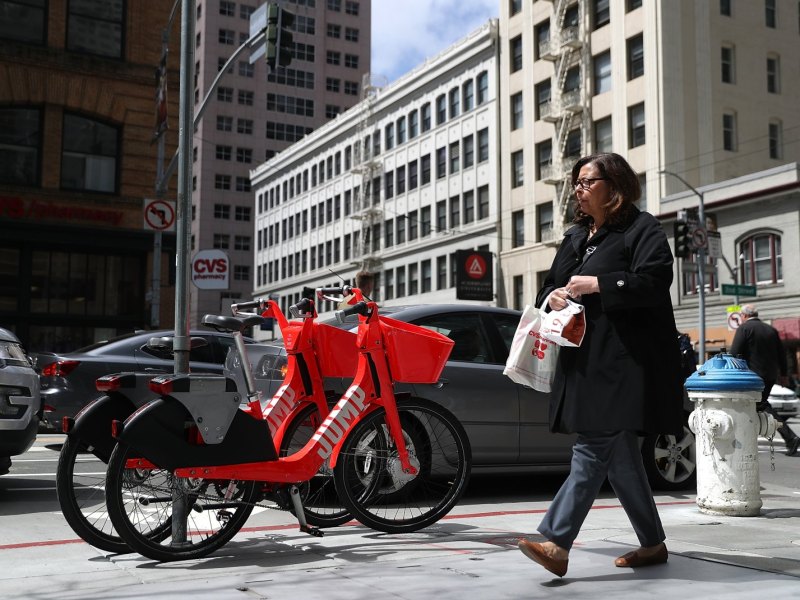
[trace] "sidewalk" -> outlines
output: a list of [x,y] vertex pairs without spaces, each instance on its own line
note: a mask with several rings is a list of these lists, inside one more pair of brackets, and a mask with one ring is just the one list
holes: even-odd
[[247,527],[222,550],[203,560],[159,565],[138,555],[106,555],[69,535],[48,545],[21,545],[15,548],[0,548],[0,596],[14,599],[69,600],[190,598],[200,600],[277,598],[324,599],[425,599],[450,600],[516,598],[550,598],[645,597],[654,596],[740,599],[796,597],[800,588],[800,493],[778,485],[762,489],[763,513],[756,517],[717,517],[698,512],[693,495],[656,495],[656,499],[668,537],[669,564],[635,570],[615,568],[612,560],[637,545],[625,515],[614,498],[597,501],[570,556],[569,572],[564,579],[555,578],[517,551],[516,542],[520,536],[540,539],[534,530],[549,502],[520,502],[461,506],[434,527],[410,535],[386,535],[355,525],[329,530],[322,539],[299,533],[285,513],[267,510],[251,517]]

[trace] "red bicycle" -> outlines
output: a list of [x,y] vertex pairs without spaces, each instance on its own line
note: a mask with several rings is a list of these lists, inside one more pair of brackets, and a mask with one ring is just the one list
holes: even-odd
[[[393,394],[393,382],[436,382],[452,347],[452,341],[433,331],[380,316],[377,304],[363,301],[360,290],[347,286],[317,290],[329,300],[331,294],[354,297],[354,305],[340,312],[342,319],[349,314],[360,314],[355,344],[358,351],[357,371],[351,385],[300,451],[279,457],[265,421],[255,408],[240,411],[227,378],[195,375],[174,375],[155,378],[151,385],[162,396],[116,426],[117,445],[109,462],[106,487],[109,515],[120,534],[133,549],[150,558],[165,561],[203,557],[225,544],[244,524],[259,499],[260,481],[286,487],[302,529],[317,536],[323,532],[306,524],[299,486],[314,479],[326,461],[332,469],[338,499],[364,524],[387,533],[414,531],[441,519],[456,504],[467,485],[471,464],[469,442],[462,426],[450,412],[433,402]],[[138,473],[161,466],[170,494],[160,499],[171,516],[171,534],[167,538],[149,537],[129,519],[128,506]],[[248,327],[258,321],[248,316]]]

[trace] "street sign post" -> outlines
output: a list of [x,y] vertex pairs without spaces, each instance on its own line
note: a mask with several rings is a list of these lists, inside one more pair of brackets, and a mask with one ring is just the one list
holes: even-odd
[[755,285],[735,284],[722,284],[721,289],[722,294],[729,295],[749,297],[755,297],[757,294],[757,289]]

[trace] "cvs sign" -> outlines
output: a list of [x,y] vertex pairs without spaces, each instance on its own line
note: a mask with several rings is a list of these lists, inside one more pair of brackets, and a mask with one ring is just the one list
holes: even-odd
[[201,250],[196,253],[192,260],[191,267],[191,279],[195,286],[200,289],[229,289],[229,279],[230,263],[227,255],[224,251],[213,249],[215,250]]

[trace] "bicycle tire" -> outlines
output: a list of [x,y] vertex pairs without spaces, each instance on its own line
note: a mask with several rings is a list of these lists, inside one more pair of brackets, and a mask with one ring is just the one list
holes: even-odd
[[[351,514],[339,499],[335,486],[332,470],[327,459],[312,479],[298,485],[307,524],[322,528],[339,526],[353,519]],[[322,420],[315,404],[310,404],[300,410],[287,427],[280,449],[280,456],[285,457],[300,451],[312,437]],[[289,510],[294,514],[294,508],[290,505]]]
[[[389,435],[383,408],[374,411],[357,424],[344,441],[334,472],[336,488],[340,498],[356,519],[366,526],[387,533],[408,533],[427,527],[445,516],[458,502],[467,486],[472,462],[469,441],[463,426],[449,411],[437,404],[423,399],[397,400],[397,406],[411,462],[419,470],[415,476],[401,473],[394,445]],[[368,439],[383,440],[385,456],[377,456],[379,444],[364,444]],[[363,466],[369,463],[371,471],[367,476]],[[380,485],[375,485],[378,476],[382,479]]]
[[[107,513],[105,489],[106,462],[92,453],[86,442],[78,436],[71,434],[66,437],[60,452],[56,475],[57,497],[64,517],[74,532],[85,541],[98,549],[119,554],[130,553],[130,549],[123,539],[117,534]],[[79,455],[91,456],[94,460],[89,460],[91,470],[76,469]],[[102,466],[102,472],[97,472],[98,466]]]
[[[186,541],[179,544],[172,544],[172,486],[175,478],[170,472],[160,469],[126,469],[128,459],[132,457],[132,451],[126,444],[118,443],[110,456],[106,484],[106,497],[109,515],[117,532],[130,548],[144,556],[162,562],[202,558],[224,546],[242,527],[249,517],[260,494],[260,487],[253,481],[217,480],[181,480],[181,484],[188,484],[188,510],[186,528]],[[171,525],[165,536],[154,536],[149,522],[154,515],[157,523],[166,522]],[[233,494],[225,500],[224,493],[232,486]],[[212,507],[204,509],[206,503]]]

